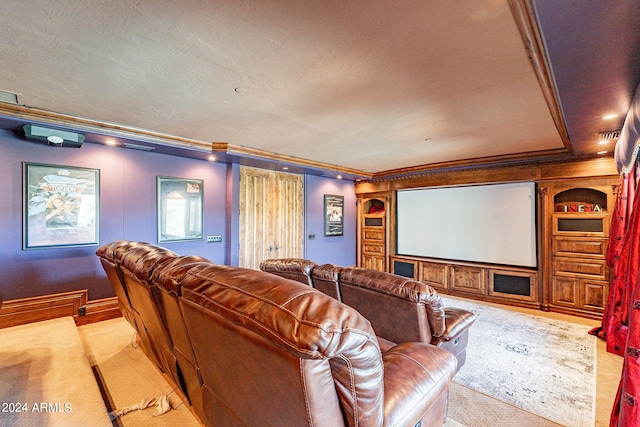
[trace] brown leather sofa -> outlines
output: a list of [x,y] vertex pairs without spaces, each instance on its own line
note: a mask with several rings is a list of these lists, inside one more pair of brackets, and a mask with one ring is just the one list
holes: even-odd
[[[466,349],[468,345],[469,329],[475,320],[475,315],[467,310],[453,307],[445,307],[438,293],[430,286],[414,280],[388,273],[357,267],[342,267],[335,264],[312,265],[311,272],[312,286],[324,293],[356,309],[370,321],[378,337],[380,346],[384,348],[400,343],[416,341],[430,343],[454,353],[458,361],[458,370],[462,367],[466,360]],[[264,261],[263,265],[269,266],[266,270],[277,275],[286,270],[287,275],[302,274],[302,266],[308,266],[315,263],[290,258],[282,261],[275,259]]]
[[[195,412],[207,426],[295,425],[300,426],[383,426],[442,425],[446,417],[449,384],[456,370],[456,360],[449,352],[425,343],[404,343],[382,352],[370,322],[354,309],[304,284],[260,271],[213,264],[198,257],[181,257],[150,244],[120,242],[107,250],[97,250],[102,256],[112,254],[107,266],[122,270],[122,280],[115,274],[108,274],[110,281],[120,280],[120,284],[153,288],[147,293],[160,298],[131,298],[132,309],[144,323],[146,308],[137,308],[138,303],[154,301],[159,318],[165,326],[180,380]],[[156,334],[149,333],[153,348],[164,347],[155,343]],[[128,294],[142,293],[143,288]]]
[[458,361],[458,369],[463,366],[466,360],[466,349],[468,345],[469,329],[475,320],[475,314],[466,310],[453,307],[446,307],[437,292],[430,286],[414,280],[388,273],[357,267],[344,267],[339,274],[339,283],[342,302],[353,307],[370,320],[377,335],[394,343],[417,341],[426,342],[445,349],[454,354]]
[[312,270],[317,264],[313,261],[300,258],[281,258],[279,259],[269,259],[261,262],[259,268],[260,270],[274,274],[312,286],[313,286],[311,275]]

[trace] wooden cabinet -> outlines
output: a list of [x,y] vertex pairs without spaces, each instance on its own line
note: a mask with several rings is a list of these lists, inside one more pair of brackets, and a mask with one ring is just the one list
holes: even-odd
[[506,302],[535,307],[540,307],[540,302],[537,270],[527,268],[523,268],[474,263],[459,263],[450,261],[401,256],[390,256],[390,271],[395,274],[412,278],[427,284],[442,293],[498,302]]
[[373,198],[359,201],[359,227],[358,227],[360,238],[358,239],[359,245],[359,265],[366,268],[382,271],[387,271],[387,244],[388,218],[387,216],[388,202],[385,198]]
[[606,261],[610,215],[609,211],[614,203],[612,186],[615,182],[605,179],[574,182],[560,182],[541,186],[546,216],[545,248],[549,262],[546,269],[548,290],[543,304],[549,309],[591,317],[602,316],[608,295],[610,273]]

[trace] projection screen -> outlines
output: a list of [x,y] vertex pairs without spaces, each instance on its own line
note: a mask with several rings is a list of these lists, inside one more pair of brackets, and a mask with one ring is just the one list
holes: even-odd
[[537,267],[536,246],[536,191],[534,182],[517,183],[456,187],[401,190],[397,191],[397,251],[398,255],[425,257],[529,267]]

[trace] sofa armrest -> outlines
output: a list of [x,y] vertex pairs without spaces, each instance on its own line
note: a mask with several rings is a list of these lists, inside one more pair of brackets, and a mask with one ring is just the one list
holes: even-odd
[[451,307],[444,309],[445,315],[445,330],[443,334],[436,337],[442,341],[449,341],[458,337],[463,332],[467,330],[475,322],[475,314],[469,311],[460,308]]
[[[435,403],[440,402],[440,398],[448,393],[449,385],[457,369],[457,360],[450,352],[425,343],[412,342],[400,344],[383,353],[384,373],[384,426],[412,426],[422,419]],[[425,420],[425,425],[439,425],[445,420]]]

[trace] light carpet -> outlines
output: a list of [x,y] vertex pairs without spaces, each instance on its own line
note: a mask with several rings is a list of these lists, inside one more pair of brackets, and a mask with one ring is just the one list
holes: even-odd
[[96,382],[75,325],[71,316],[57,319],[0,329],[0,426],[59,426],[63,427],[76,426],[112,426],[99,388]]
[[172,409],[163,414],[159,414],[157,406],[153,405],[145,409],[131,411],[121,416],[117,421],[118,425],[124,427],[152,426],[157,427],[202,427],[201,423],[193,416],[190,409],[172,389],[170,385],[159,371],[136,344],[135,331],[123,317],[81,326],[78,330],[88,356],[98,379],[105,391],[109,411],[119,411],[137,405],[145,407],[139,403],[167,396]]
[[454,382],[569,427],[592,427],[595,421],[596,338],[588,334],[589,327],[564,321],[509,311],[500,308],[444,297],[445,306],[464,308],[476,314],[477,318],[470,330],[467,361],[454,378]]

